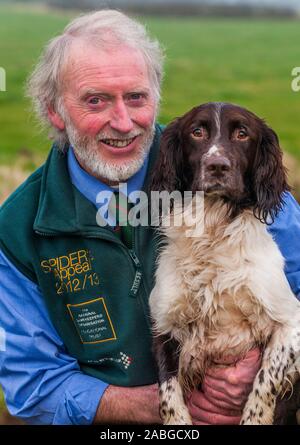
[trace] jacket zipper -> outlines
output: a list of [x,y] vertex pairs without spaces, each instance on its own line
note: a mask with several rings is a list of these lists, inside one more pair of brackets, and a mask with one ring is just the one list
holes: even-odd
[[[143,292],[144,290],[144,295],[147,296],[147,290],[145,284],[145,282],[142,275],[142,271],[141,264],[136,254],[135,245],[135,238],[136,232],[133,227],[133,234],[132,241],[133,239],[132,245],[132,249],[129,250],[130,255],[136,266],[140,272],[141,276],[141,281],[140,279],[139,288],[142,283]],[[141,294],[140,299],[141,305],[143,310],[145,319],[148,326],[151,332],[152,327],[149,315],[148,306],[147,308],[144,299]]]

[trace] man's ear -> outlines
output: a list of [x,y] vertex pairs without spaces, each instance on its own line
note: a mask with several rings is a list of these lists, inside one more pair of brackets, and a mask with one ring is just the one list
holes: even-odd
[[52,106],[49,106],[47,109],[48,113],[48,117],[53,126],[62,131],[65,129],[65,124],[61,116],[54,110]]

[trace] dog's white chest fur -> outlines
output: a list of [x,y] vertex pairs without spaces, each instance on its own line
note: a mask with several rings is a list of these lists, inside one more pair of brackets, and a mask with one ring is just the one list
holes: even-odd
[[181,367],[190,374],[199,369],[203,370],[207,362],[222,359],[222,356],[241,356],[255,345],[264,345],[270,337],[276,324],[287,323],[291,320],[297,303],[283,272],[284,262],[277,246],[263,224],[254,217],[251,211],[245,211],[232,221],[228,222],[225,205],[221,202],[206,201],[204,214],[202,214],[204,231],[199,237],[185,237],[186,226],[170,227],[164,231],[169,241],[160,256],[156,277],[156,285],[150,297],[150,306],[155,325],[155,330],[159,333],[170,333],[182,346]]

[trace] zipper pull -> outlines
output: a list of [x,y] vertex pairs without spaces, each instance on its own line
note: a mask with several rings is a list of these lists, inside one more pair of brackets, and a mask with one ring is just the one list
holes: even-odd
[[136,297],[142,281],[142,277],[141,266],[140,262],[137,256],[134,251],[135,250],[129,249],[129,252],[130,256],[134,263],[136,268],[136,271],[133,284],[132,285],[129,296],[133,298],[137,298]]
[[133,298],[137,298],[136,297],[142,281],[142,274],[140,270],[136,270],[134,281],[130,290],[130,292],[129,296]]
[[140,268],[141,266],[140,262],[137,256],[133,250],[131,249],[129,249],[129,252],[130,256],[134,263],[137,268]]

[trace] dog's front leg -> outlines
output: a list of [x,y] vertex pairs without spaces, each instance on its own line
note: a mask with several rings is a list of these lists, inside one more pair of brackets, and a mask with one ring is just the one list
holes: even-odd
[[300,326],[298,327],[279,327],[274,333],[264,354],[262,365],[255,379],[252,391],[250,394],[245,407],[243,411],[243,415],[240,423],[250,425],[269,424],[273,424],[277,397],[281,392],[287,379],[292,384],[293,384],[300,370],[299,356],[300,352]]
[[192,425],[192,420],[184,401],[183,392],[178,380],[178,374],[179,352],[178,343],[170,337],[166,335],[161,335],[154,338],[154,353],[158,364],[159,384],[160,415],[165,425]]

